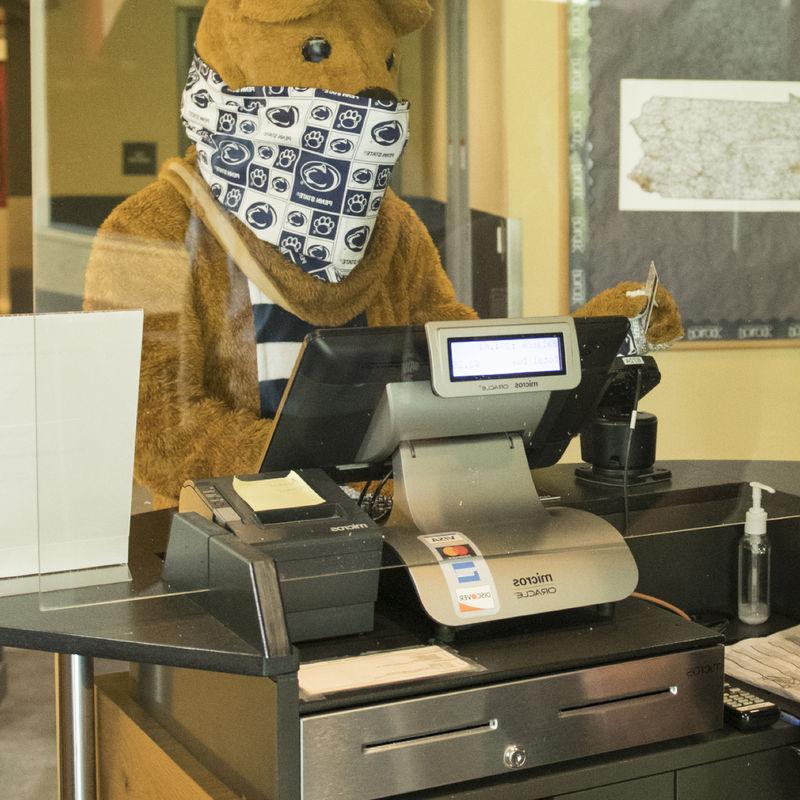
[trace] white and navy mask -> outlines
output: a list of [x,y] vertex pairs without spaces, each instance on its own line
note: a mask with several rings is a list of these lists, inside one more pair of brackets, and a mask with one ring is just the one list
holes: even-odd
[[246,87],[234,91],[196,54],[182,98],[182,120],[189,137],[196,145],[198,170],[221,205],[244,223],[260,239],[273,244],[303,270],[326,282],[338,282],[347,276],[363,257],[391,176],[408,138],[409,103],[390,100],[377,100],[310,88],[276,87]]

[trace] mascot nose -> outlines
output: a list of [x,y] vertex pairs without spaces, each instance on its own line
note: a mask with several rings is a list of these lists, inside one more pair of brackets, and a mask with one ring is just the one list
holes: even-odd
[[399,102],[399,98],[390,90],[380,87],[368,87],[358,92],[357,96],[362,98],[380,102],[391,103],[395,103]]

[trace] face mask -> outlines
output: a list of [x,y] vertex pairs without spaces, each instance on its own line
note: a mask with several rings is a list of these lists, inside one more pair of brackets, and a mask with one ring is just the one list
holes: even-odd
[[408,103],[380,101],[315,89],[284,87],[249,87],[231,90],[217,73],[195,55],[182,101],[182,119],[189,137],[197,146],[197,168],[219,203],[248,227],[258,238],[274,245],[303,270],[324,281],[339,282],[363,259],[390,177],[408,138]]

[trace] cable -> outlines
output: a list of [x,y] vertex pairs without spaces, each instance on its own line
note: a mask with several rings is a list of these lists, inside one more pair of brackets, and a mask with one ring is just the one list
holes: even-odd
[[363,508],[364,502],[370,487],[374,481],[369,480],[364,483],[364,485],[358,497],[357,503],[359,507]]
[[631,596],[662,607],[674,613],[687,621],[692,621],[690,616],[684,611],[668,602],[650,595],[637,592],[633,592]]
[[636,381],[634,394],[633,405],[626,443],[626,447],[624,463],[623,480],[624,518],[625,535],[629,533],[629,497],[628,493],[629,487],[628,483],[629,473],[629,462],[631,446],[634,431],[636,426],[639,400],[641,391],[642,375],[642,369],[640,365],[636,372]]
[[388,481],[392,478],[393,472],[391,469],[380,482],[372,494],[369,504],[369,506],[366,510],[368,515],[377,522],[383,521],[388,517],[390,510],[382,512],[377,519],[373,516],[373,512],[376,503]]

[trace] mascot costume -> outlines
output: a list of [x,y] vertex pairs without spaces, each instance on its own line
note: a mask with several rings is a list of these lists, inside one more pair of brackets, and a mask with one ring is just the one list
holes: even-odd
[[[167,161],[157,180],[115,209],[98,232],[86,278],[85,309],[145,308],[145,315],[135,469],[136,480],[154,492],[156,505],[173,504],[187,478],[254,473],[259,469],[277,405],[305,334],[315,327],[409,325],[433,320],[474,318],[476,313],[457,301],[429,234],[411,209],[392,192],[388,183],[408,136],[408,104],[397,98],[397,38],[424,25],[432,12],[426,0],[209,0],[202,18],[181,109],[184,126],[194,144],[185,158]],[[619,313],[614,303],[626,293],[613,293],[593,306],[591,314]]]

